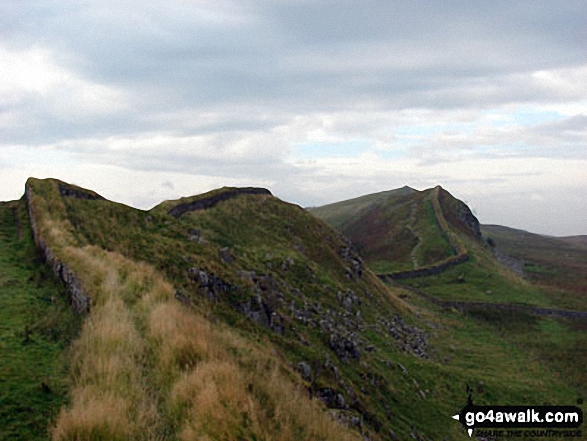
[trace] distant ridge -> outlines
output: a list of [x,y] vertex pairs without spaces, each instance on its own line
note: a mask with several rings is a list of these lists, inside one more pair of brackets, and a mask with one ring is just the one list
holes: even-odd
[[384,191],[337,202],[319,207],[309,207],[308,210],[332,226],[338,228],[355,217],[363,211],[371,207],[414,194],[420,192],[406,185],[402,188]]
[[458,235],[465,234],[477,239],[481,237],[478,221],[466,205],[452,196],[440,186],[419,192],[405,185],[399,189],[381,192],[311,209],[312,213],[338,229],[351,239],[377,274],[384,279],[410,278],[436,274],[451,266],[467,261],[470,255]]

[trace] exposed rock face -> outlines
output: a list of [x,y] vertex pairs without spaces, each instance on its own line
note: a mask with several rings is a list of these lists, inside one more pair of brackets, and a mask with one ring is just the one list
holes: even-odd
[[377,322],[381,329],[392,337],[403,351],[410,353],[422,358],[427,359],[429,355],[427,351],[428,347],[427,335],[424,331],[414,326],[407,325],[400,316],[396,314],[389,319],[388,318],[380,317]]
[[341,361],[348,363],[352,359],[359,360],[361,356],[356,334],[353,333],[345,334],[336,331],[330,335],[329,342],[329,346],[332,350],[338,356]]
[[240,304],[237,308],[246,316],[255,322],[263,326],[270,328],[272,331],[282,335],[286,332],[285,320],[279,309],[283,303],[284,295],[278,282],[269,275],[257,274],[253,271],[248,272],[241,272],[241,277],[246,278],[254,284],[254,295],[247,301]]
[[364,269],[364,264],[363,260],[353,248],[350,240],[344,236],[340,234],[340,239],[345,244],[339,253],[346,265],[346,274],[347,278],[352,280],[357,279],[361,279]]
[[207,209],[211,208],[220,202],[230,199],[242,194],[263,195],[271,195],[270,191],[264,188],[246,187],[226,191],[219,194],[187,203],[177,205],[167,212],[176,218],[177,218],[186,213],[187,212]]
[[461,223],[466,226],[467,229],[470,230],[474,237],[480,240],[482,236],[481,234],[480,225],[478,220],[473,214],[469,208],[466,204],[461,203],[457,205],[456,214]]
[[335,390],[331,388],[321,388],[316,391],[317,398],[324,402],[327,407],[337,409],[344,409],[346,404],[343,396]]
[[482,236],[478,219],[474,215],[466,204],[450,195],[446,190],[440,188],[438,194],[443,213],[446,219],[461,230],[477,239],[481,239]]
[[214,301],[219,299],[224,294],[232,290],[233,287],[220,278],[216,276],[212,273],[208,273],[201,269],[194,267],[188,269],[189,278],[200,285],[200,290],[209,300]]

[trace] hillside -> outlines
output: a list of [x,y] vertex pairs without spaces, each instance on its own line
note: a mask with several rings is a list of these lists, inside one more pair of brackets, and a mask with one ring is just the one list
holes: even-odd
[[502,226],[492,225],[482,225],[483,234],[492,240],[496,248],[519,260],[525,276],[549,289],[558,293],[559,297],[566,297],[567,302],[572,302],[583,305],[587,304],[587,261],[587,249],[585,236],[565,237],[560,238],[540,235]]
[[[322,216],[350,238],[353,244],[361,251],[367,265],[392,287],[405,286],[411,293],[406,300],[427,310],[454,308],[463,311],[466,322],[482,326],[492,334],[492,341],[504,340],[569,380],[569,384],[584,391],[587,378],[583,367],[587,361],[587,354],[581,348],[587,345],[585,322],[587,317],[587,298],[585,294],[585,250],[576,239],[561,239],[544,237],[503,227],[480,226],[466,205],[439,187],[399,197],[370,199],[368,195],[362,200],[372,200],[372,204],[363,204],[360,211],[337,211],[335,220],[327,216],[331,206],[312,208],[311,213]],[[448,253],[438,254],[419,268],[414,257],[421,245],[413,239],[412,231],[429,231],[428,235],[421,235],[422,241],[437,244],[448,238],[448,242],[466,258],[458,261]],[[435,211],[428,209],[429,217],[413,216],[413,212],[423,212],[426,206],[441,207]],[[403,255],[403,265],[398,267],[396,254]],[[344,201],[333,205],[344,207],[350,206]],[[342,217],[346,222],[337,222]]]
[[[492,317],[475,317],[425,301],[411,289],[382,282],[344,236],[301,208],[274,198],[266,188],[223,188],[204,194],[162,203],[147,212],[106,200],[97,193],[59,181],[28,179],[25,200],[35,241],[48,266],[67,288],[69,300],[83,322],[82,330],[69,348],[70,380],[66,403],[48,427],[53,440],[104,439],[112,440],[235,439],[279,440],[410,439],[426,440],[469,439],[460,426],[449,418],[465,403],[465,385],[476,385],[478,403],[556,402],[564,405],[575,401],[584,373],[564,365],[547,365],[492,326]],[[427,192],[403,191],[379,193],[372,201],[408,198],[408,214],[414,213],[417,236],[424,239],[442,231],[433,252],[416,251],[418,269],[435,268],[438,262],[450,263],[448,270],[420,279],[422,282],[470,264],[478,273],[495,262],[480,241],[467,210],[441,188]],[[560,331],[559,322],[523,314],[524,332]],[[565,344],[578,346],[586,343],[579,338]],[[466,254],[469,258],[453,265],[453,260]],[[528,296],[535,293],[522,282]],[[436,219],[434,228],[425,220]]]
[[478,223],[466,205],[455,199],[447,192],[440,187],[423,191],[412,190],[409,186],[397,190],[393,190],[324,206],[308,209],[311,213],[328,223],[349,238],[372,270],[380,274],[392,274],[398,277],[413,270],[421,270],[442,263],[467,260],[466,252],[460,240],[446,225],[447,221],[463,234],[479,238]]

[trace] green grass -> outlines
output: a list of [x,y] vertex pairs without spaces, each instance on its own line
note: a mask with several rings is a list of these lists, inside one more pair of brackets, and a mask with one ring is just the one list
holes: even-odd
[[[67,346],[76,335],[79,325],[79,318],[75,316],[67,303],[64,289],[41,264],[34,245],[23,201],[0,204],[0,440],[43,440],[48,438],[47,429],[60,407],[65,402],[67,395]],[[22,238],[18,240],[12,207],[16,208],[20,221]]]
[[439,221],[432,199],[436,197],[435,189],[420,192],[399,189],[393,191],[374,194],[351,200],[311,209],[311,213],[325,221],[351,239],[354,245],[363,256],[371,269],[377,273],[389,273],[431,266],[456,254],[450,243],[444,228],[445,222]]
[[[311,387],[314,394],[319,388],[330,387],[343,395],[353,415],[362,415],[365,429],[376,439],[387,439],[390,429],[401,439],[411,439],[413,431],[437,439],[469,439],[458,424],[449,418],[465,404],[467,383],[475,388],[475,402],[479,404],[575,404],[581,379],[578,367],[569,368],[570,354],[585,342],[577,328],[575,344],[561,342],[564,330],[530,316],[511,317],[486,313],[464,315],[455,311],[446,311],[407,293],[410,307],[396,300],[402,289],[387,291],[371,272],[365,271],[361,280],[348,279],[340,251],[346,246],[337,233],[298,207],[269,196],[242,195],[218,204],[211,209],[184,214],[178,220],[164,213],[174,205],[166,202],[150,212],[137,210],[107,201],[93,201],[56,197],[47,190],[45,198],[54,197],[47,217],[69,221],[68,228],[79,244],[89,244],[124,255],[130,262],[145,261],[188,296],[197,310],[218,328],[226,325],[276,359],[295,367],[301,360],[312,365],[313,377],[308,384],[297,378],[297,384]],[[499,299],[544,305],[549,302],[538,289],[501,268],[481,245],[463,240],[475,255],[471,261],[448,270],[437,278],[417,279],[424,290],[446,298],[486,299],[488,289]],[[299,309],[303,305],[302,294],[309,308],[320,309],[322,319],[327,311],[341,311],[336,292],[351,289],[361,298],[361,305],[351,309],[353,318],[358,311],[363,319],[355,334],[373,351],[362,350],[360,360],[341,361],[329,347],[329,333],[321,330],[319,321],[305,326],[287,313],[292,304]],[[254,271],[259,276],[270,276],[282,298],[278,311],[286,318],[286,331],[283,336],[253,323],[235,310],[237,304],[257,295],[251,282],[237,275],[243,271]],[[429,359],[422,359],[401,350],[392,338],[377,325],[379,319],[389,319],[399,313],[408,325],[424,329],[430,344]],[[237,288],[212,302],[203,299],[198,285],[188,278],[187,269],[198,266]],[[250,372],[257,368],[254,353],[239,346],[229,353]],[[537,328],[553,345],[541,347],[541,341],[531,342],[532,331]],[[188,240],[189,229],[199,229],[202,241]],[[225,263],[220,256],[220,248],[227,248],[234,260]],[[431,213],[425,209],[417,218],[430,226]],[[544,361],[548,353],[561,360],[560,371],[553,363]],[[412,214],[412,200],[402,206],[402,216]],[[338,377],[325,367],[327,361],[337,367]],[[187,416],[180,398],[177,413]],[[170,331],[180,344],[186,337]],[[162,327],[179,322],[160,320]],[[128,303],[129,310],[136,308],[130,295]],[[466,282],[456,283],[462,271]],[[269,399],[259,392],[262,403]],[[406,374],[399,367],[399,363],[407,369]],[[166,395],[160,389],[153,394]]]
[[587,392],[587,374],[585,367],[587,360],[587,354],[583,349],[587,344],[587,325],[583,322],[573,319],[559,319],[535,316],[516,312],[477,310],[468,313],[471,318],[496,333],[519,349],[527,352],[534,359],[548,367],[554,378],[561,380],[578,391],[583,397]]
[[437,221],[432,202],[427,200],[419,207],[416,217],[418,220],[417,227],[421,232],[421,244],[417,250],[417,257],[419,262],[423,263],[419,266],[426,266],[445,259],[456,254],[452,247],[451,247],[445,232],[442,231]]
[[581,310],[587,310],[587,247],[583,246],[580,241],[574,242],[561,238],[549,237],[500,226],[490,225],[482,227],[483,234],[495,241],[496,247],[508,254],[521,260],[526,277],[536,284],[542,286],[553,304],[563,308]]
[[377,205],[388,203],[392,201],[400,200],[405,197],[419,192],[406,186],[402,188],[393,190],[376,193],[319,207],[311,207],[307,209],[315,216],[323,220],[335,228],[340,229],[344,227],[348,223],[352,222],[365,211]]
[[417,288],[442,300],[486,302],[495,303],[513,303],[547,307],[555,307],[547,294],[546,290],[527,281],[506,269],[497,262],[486,248],[470,239],[464,239],[471,256],[470,260],[447,269],[437,275],[401,280],[402,283]]

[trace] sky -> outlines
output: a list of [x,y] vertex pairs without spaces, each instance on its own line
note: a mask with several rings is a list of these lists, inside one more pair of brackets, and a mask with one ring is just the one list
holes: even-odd
[[560,236],[587,234],[587,3],[583,0],[432,1],[180,0],[169,2],[142,0],[1,0],[0,5],[0,201],[20,198],[27,177],[53,177],[97,191],[107,198],[139,208],[149,208],[164,200],[197,194],[223,186],[263,186],[282,199],[307,208],[406,185],[421,190],[439,185],[468,204],[483,224],[499,224],[543,234]]

